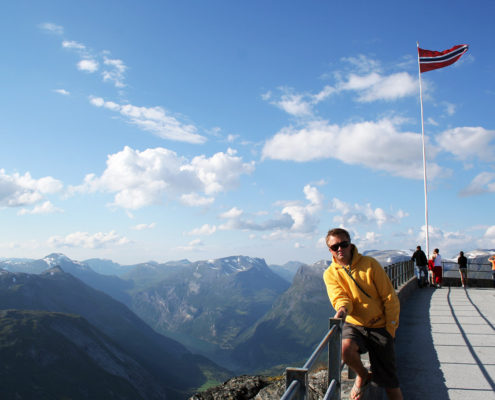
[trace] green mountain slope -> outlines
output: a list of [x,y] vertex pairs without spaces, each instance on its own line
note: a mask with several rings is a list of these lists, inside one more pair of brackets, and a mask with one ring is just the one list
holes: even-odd
[[1,399],[127,399],[131,400],[148,399],[162,399],[166,397],[164,391],[151,375],[112,341],[80,317],[74,315],[36,311],[2,310],[0,314],[0,389]]
[[125,306],[107,295],[88,286],[73,276],[62,271],[58,268],[53,268],[39,275],[3,272],[0,273],[0,309],[42,310],[69,313],[83,316],[87,321],[100,330],[131,355],[138,362],[154,374],[167,389],[169,398],[184,398],[184,394],[204,384],[209,379],[199,367],[197,362],[191,359],[191,353],[181,344],[157,333]]
[[276,301],[271,310],[258,321],[250,330],[240,337],[237,345],[231,355],[234,360],[245,367],[249,371],[255,370],[268,369],[281,364],[288,365],[300,362],[309,357],[316,346],[321,340],[328,327],[329,319],[334,313],[328,298],[322,276],[329,263],[323,261],[310,266],[304,265],[300,267],[294,278],[292,286]]

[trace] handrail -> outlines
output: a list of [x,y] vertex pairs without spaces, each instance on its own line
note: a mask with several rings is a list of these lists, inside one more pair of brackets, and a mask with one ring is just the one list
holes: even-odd
[[[345,364],[342,362],[341,351],[343,319],[330,318],[330,324],[329,329],[321,341],[306,362],[302,368],[286,368],[286,390],[280,400],[302,400],[306,398],[308,394],[308,377],[309,371],[327,345],[328,347],[328,387],[323,400],[339,400],[341,397],[341,372]],[[384,267],[384,268],[396,290],[414,276],[414,261],[404,261]]]

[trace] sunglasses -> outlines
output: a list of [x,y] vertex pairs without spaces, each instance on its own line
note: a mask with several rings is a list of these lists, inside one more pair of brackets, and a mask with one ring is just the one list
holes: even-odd
[[344,249],[348,247],[349,247],[350,243],[349,241],[342,241],[342,242],[334,244],[330,246],[329,247],[330,250],[335,252],[336,251],[340,248]]

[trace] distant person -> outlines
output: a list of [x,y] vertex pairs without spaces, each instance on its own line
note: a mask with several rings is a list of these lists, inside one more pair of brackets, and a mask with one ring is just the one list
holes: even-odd
[[463,251],[460,251],[459,256],[457,262],[459,266],[459,268],[461,279],[462,287],[466,287],[467,285],[467,259],[464,255]]
[[440,288],[441,288],[442,282],[442,258],[439,252],[439,248],[436,248],[433,253],[432,258],[434,262],[433,272],[434,282],[435,287]]
[[421,246],[418,245],[415,252],[413,254],[411,260],[415,261],[416,265],[418,269],[418,286],[421,288],[427,285],[428,274],[427,265],[427,259],[426,254],[422,251]]
[[434,275],[433,273],[434,269],[434,259],[432,258],[428,260],[428,280],[430,288],[435,286]]
[[[323,275],[330,301],[336,311],[335,318],[345,319],[342,335],[342,360],[358,374],[351,391],[350,400],[361,400],[371,381],[384,388],[389,399],[402,399],[396,368],[394,340],[396,330],[399,324],[400,303],[393,286],[383,267],[374,258],[361,255],[355,245],[351,244],[351,237],[345,229],[336,228],[329,231],[326,237],[326,242],[332,255],[332,263]],[[361,360],[361,354],[369,352],[371,372],[366,369]]]
[[492,265],[492,275],[493,287],[495,287],[495,254],[488,258],[488,260]]

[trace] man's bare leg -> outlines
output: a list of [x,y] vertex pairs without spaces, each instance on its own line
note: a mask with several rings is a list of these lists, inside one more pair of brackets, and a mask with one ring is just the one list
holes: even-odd
[[363,363],[362,363],[358,345],[351,339],[342,339],[342,357],[344,362],[355,371],[357,375],[356,378],[355,383],[357,387],[362,387],[365,383],[368,378],[369,374],[368,369],[364,367]]

